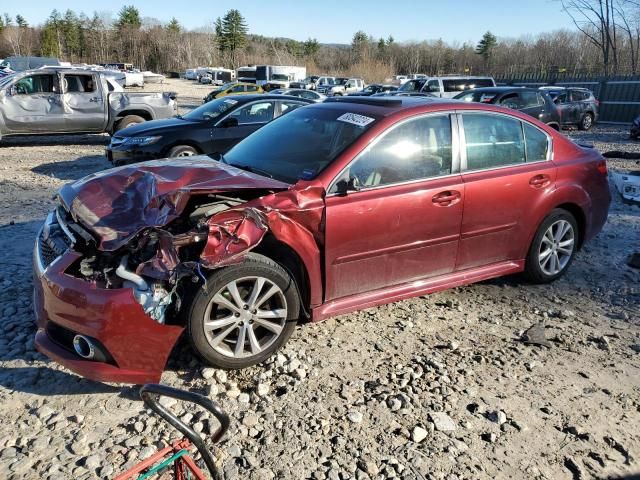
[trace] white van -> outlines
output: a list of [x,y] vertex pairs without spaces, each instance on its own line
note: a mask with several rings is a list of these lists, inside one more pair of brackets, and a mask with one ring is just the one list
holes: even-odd
[[488,87],[496,87],[495,81],[492,77],[472,76],[455,76],[450,76],[419,78],[408,80],[399,87],[398,92],[417,93],[428,93],[438,97],[451,98],[463,91],[475,88]]

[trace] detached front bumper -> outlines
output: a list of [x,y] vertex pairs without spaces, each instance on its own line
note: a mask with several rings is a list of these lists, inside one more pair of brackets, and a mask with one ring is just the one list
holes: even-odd
[[[163,325],[151,319],[137,302],[130,289],[102,289],[67,272],[82,255],[69,249],[60,256],[53,255],[41,231],[37,238],[33,254],[34,276],[34,307],[38,328],[35,339],[36,349],[53,360],[79,375],[97,381],[131,383],[139,384],[159,381],[172,349],[183,330],[181,326]],[[104,355],[106,361],[86,360],[76,353],[73,347],[73,337],[78,334],[91,338]]]
[[114,165],[112,166],[120,166],[132,164],[145,161],[154,160],[165,157],[162,151],[153,148],[120,146],[116,147],[109,145],[105,149],[105,155],[108,161]]

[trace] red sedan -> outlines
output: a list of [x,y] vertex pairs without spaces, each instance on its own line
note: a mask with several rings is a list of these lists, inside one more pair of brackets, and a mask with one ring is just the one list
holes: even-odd
[[316,321],[351,311],[522,271],[534,282],[550,282],[565,274],[579,248],[603,228],[610,200],[605,161],[596,150],[577,145],[559,133],[524,114],[494,106],[436,99],[396,97],[392,98],[343,98],[297,109],[252,134],[223,156],[155,161],[103,171],[66,186],[59,192],[60,206],[48,216],[34,247],[35,303],[38,326],[35,345],[43,353],[77,373],[95,380],[140,383],[158,381],[174,344],[184,331],[196,352],[209,364],[223,368],[241,368],[264,360],[285,343],[300,318]]

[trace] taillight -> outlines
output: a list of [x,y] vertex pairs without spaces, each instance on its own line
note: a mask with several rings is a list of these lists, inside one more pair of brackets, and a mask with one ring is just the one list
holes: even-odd
[[603,175],[607,175],[607,168],[606,161],[604,160],[602,160],[597,163],[596,167],[599,173],[600,173]]

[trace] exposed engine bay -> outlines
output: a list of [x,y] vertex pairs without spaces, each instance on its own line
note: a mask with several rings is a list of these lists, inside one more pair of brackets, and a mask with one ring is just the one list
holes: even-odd
[[112,289],[119,288],[131,288],[137,301],[151,318],[160,323],[165,323],[168,309],[174,314],[180,310],[182,294],[180,287],[183,280],[197,284],[206,280],[202,272],[201,256],[209,234],[209,220],[216,215],[245,203],[249,198],[238,195],[234,196],[211,194],[191,198],[182,215],[164,228],[151,227],[142,231],[121,248],[114,251],[104,251],[97,249],[97,240],[60,205],[56,211],[57,224],[67,237],[67,243],[71,242],[73,250],[84,255],[68,273],[88,281],[100,288]]

